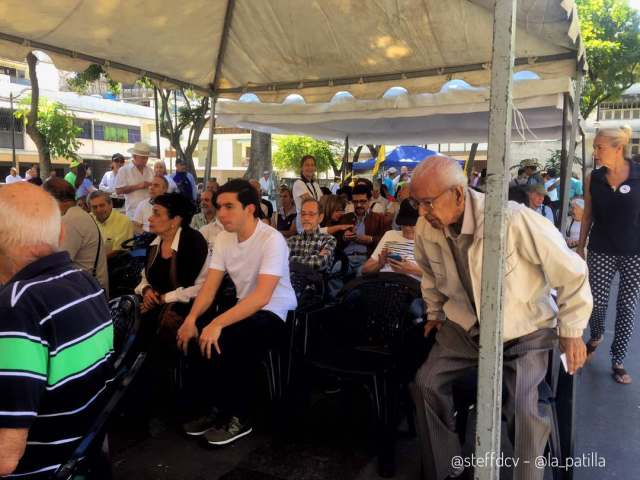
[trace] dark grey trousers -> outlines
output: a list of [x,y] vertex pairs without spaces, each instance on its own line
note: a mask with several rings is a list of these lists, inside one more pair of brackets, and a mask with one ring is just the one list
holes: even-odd
[[[419,400],[417,420],[425,423],[418,426],[422,443],[424,478],[431,480],[443,480],[454,472],[451,466],[451,458],[462,455],[458,434],[455,430],[455,423],[452,387],[454,381],[468,373],[470,369],[477,369],[479,348],[479,329],[477,325],[468,332],[453,322],[446,321],[437,334],[435,344],[429,356],[416,375],[416,383]],[[534,460],[537,456],[542,455],[550,432],[550,419],[546,413],[540,410],[538,402],[538,387],[545,377],[547,370],[549,350],[554,348],[557,338],[555,329],[543,329],[504,344],[503,379],[503,389],[506,393],[503,403],[503,415],[507,421],[508,433],[514,448],[514,455],[519,461],[519,465],[514,471],[514,480],[542,480],[545,469],[536,468]]]

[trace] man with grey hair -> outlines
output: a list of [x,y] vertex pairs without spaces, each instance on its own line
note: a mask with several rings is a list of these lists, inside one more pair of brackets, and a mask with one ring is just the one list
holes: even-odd
[[69,253],[58,250],[62,236],[61,214],[55,199],[40,188],[25,181],[0,188],[0,223],[0,393],[0,477],[33,478],[49,478],[71,455],[88,431],[107,398],[106,385],[111,381],[112,369],[109,361],[113,351],[113,328],[103,291],[93,277],[72,263]]
[[76,205],[74,188],[67,182],[59,178],[53,178],[44,183],[43,188],[57,200],[62,216],[62,223],[64,227],[65,234],[61,242],[61,249],[67,251],[72,261],[95,277],[103,288],[108,298],[108,274],[105,247],[99,228],[91,216],[84,210]]
[[92,215],[96,221],[104,242],[107,256],[122,249],[122,243],[130,239],[134,236],[133,224],[129,218],[117,211],[113,210],[112,200],[110,194],[104,191],[98,190],[94,190],[88,197],[88,202]]
[[[418,201],[422,215],[415,228],[415,258],[422,271],[421,287],[427,307],[426,335],[435,328],[437,332],[433,349],[416,376],[416,382],[423,400],[426,422],[421,434],[426,478],[437,480],[460,477],[464,470],[452,467],[451,459],[461,453],[453,415],[452,383],[478,367],[480,322],[496,320],[491,318],[480,318],[481,286],[485,195],[467,188],[467,181],[457,161],[442,155],[423,161],[414,172],[411,187],[413,197]],[[551,223],[524,205],[509,202],[505,211],[506,237],[504,292],[504,384],[506,391],[503,413],[507,420],[509,435],[520,463],[515,470],[514,480],[543,479],[544,470],[535,468],[534,458],[543,454],[550,430],[550,420],[538,407],[538,389],[547,371],[548,352],[556,345],[558,331],[561,350],[566,354],[569,373],[574,374],[584,363],[587,354],[581,337],[590,315],[592,303],[585,262],[567,247],[562,236]],[[557,291],[557,306],[549,293],[554,287]]]

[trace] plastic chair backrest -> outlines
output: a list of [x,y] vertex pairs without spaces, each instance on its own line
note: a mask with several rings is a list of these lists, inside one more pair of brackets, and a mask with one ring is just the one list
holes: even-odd
[[109,301],[109,307],[114,329],[114,359],[113,363],[115,370],[119,369],[121,365],[129,353],[134,343],[139,328],[140,322],[138,311],[138,306],[139,302],[137,297],[133,295],[126,295],[115,298]]
[[383,272],[358,278],[348,283],[343,289],[338,296],[340,308],[344,321],[341,326],[346,341],[359,348],[372,348],[392,353],[402,342],[404,334],[410,325],[410,306],[414,300],[421,297],[420,285],[416,279],[403,274]]
[[290,280],[298,301],[298,306],[297,311],[307,311],[322,306],[325,299],[325,278],[323,274],[309,266],[294,262],[290,264]]
[[127,392],[128,388],[139,371],[146,357],[146,353],[140,353],[130,368],[126,365],[121,363],[120,367],[116,372],[110,397],[103,409],[99,413],[90,430],[83,438],[69,460],[61,466],[53,476],[54,480],[69,480],[75,478],[84,463],[90,455],[95,454],[99,450],[109,426],[110,421],[113,417],[120,402]]

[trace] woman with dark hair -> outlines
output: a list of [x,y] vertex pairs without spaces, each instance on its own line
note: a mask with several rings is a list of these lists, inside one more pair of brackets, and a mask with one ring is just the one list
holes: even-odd
[[[193,300],[197,295],[206,276],[207,267],[208,245],[202,234],[189,226],[194,213],[193,204],[184,196],[178,193],[161,194],[155,198],[150,221],[150,232],[156,234],[156,238],[150,244],[147,251],[147,264],[142,273],[142,280],[134,291],[143,297],[141,311],[144,315],[143,320],[143,329],[149,334],[154,332],[160,317],[161,324],[169,311],[183,318],[188,314]],[[180,325],[166,326],[170,329]]]
[[316,171],[316,159],[311,155],[306,155],[302,157],[300,164],[300,171],[301,177],[294,183],[292,191],[297,213],[296,226],[298,232],[302,231],[300,212],[301,208],[302,200],[306,198],[312,198],[319,201],[323,195],[320,186],[314,178]]
[[327,233],[333,235],[350,229],[353,225],[351,224],[340,224],[339,221],[345,214],[346,202],[343,198],[336,195],[325,195],[320,201],[320,207],[323,214],[320,231],[322,233]]
[[91,182],[87,177],[87,169],[84,164],[80,164],[77,168],[76,178],[74,184],[76,191],[76,199],[86,198],[90,193],[96,189]]

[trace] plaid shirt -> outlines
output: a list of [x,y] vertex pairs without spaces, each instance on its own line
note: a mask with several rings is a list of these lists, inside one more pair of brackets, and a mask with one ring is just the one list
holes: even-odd
[[[325,270],[332,262],[337,241],[332,235],[320,233],[318,228],[315,232],[311,233],[303,232],[288,239],[288,245],[290,250],[289,261],[307,265],[317,270]],[[323,249],[327,251],[328,255],[318,255]]]

